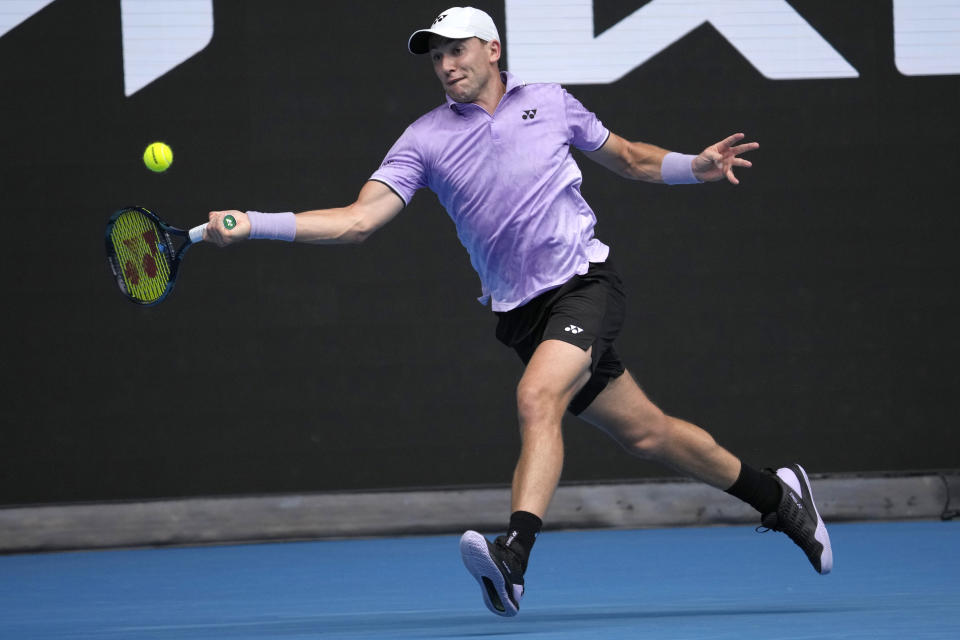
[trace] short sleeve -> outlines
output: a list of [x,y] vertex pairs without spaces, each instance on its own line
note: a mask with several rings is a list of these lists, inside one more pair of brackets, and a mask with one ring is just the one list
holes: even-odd
[[569,134],[569,140],[571,145],[583,151],[594,151],[600,148],[606,141],[610,133],[594,113],[588,110],[575,98],[564,89],[561,89]]
[[400,196],[404,203],[408,204],[417,190],[426,186],[426,174],[425,165],[411,129],[408,127],[388,152],[380,167],[371,175],[370,179],[384,183]]

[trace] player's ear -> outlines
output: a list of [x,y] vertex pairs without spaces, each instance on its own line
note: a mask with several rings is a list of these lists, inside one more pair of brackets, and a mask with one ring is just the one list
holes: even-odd
[[487,43],[487,47],[489,52],[489,59],[491,63],[495,63],[499,61],[501,57],[502,53],[502,49],[500,41],[492,40]]

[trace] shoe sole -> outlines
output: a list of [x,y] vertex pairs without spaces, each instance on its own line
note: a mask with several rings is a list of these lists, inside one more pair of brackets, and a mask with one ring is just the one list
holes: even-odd
[[789,467],[798,477],[801,482],[801,498],[806,498],[805,502],[812,508],[815,515],[817,524],[814,535],[816,540],[822,545],[819,573],[825,575],[831,572],[833,564],[833,558],[831,542],[825,524],[818,511],[814,499],[808,476],[802,466],[795,464]]
[[467,570],[477,581],[480,586],[485,604],[490,611],[497,615],[507,617],[517,616],[518,610],[511,601],[507,593],[508,585],[502,573],[489,553],[488,543],[485,537],[474,531],[467,531],[461,538],[459,546],[462,560]]

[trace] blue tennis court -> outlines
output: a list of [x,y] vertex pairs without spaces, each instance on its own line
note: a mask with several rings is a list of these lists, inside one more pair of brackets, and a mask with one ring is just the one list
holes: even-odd
[[952,522],[900,522],[832,525],[837,567],[830,576],[815,575],[801,552],[784,536],[741,527],[546,532],[539,538],[527,576],[528,591],[518,618],[500,619],[485,610],[476,584],[461,566],[455,536],[17,555],[0,557],[0,638],[89,638],[188,639],[199,638],[455,638],[502,637],[571,639],[590,638],[723,639],[960,638],[960,526]]

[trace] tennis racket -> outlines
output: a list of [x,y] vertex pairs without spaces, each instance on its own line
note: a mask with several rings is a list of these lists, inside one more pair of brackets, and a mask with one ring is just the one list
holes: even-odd
[[[194,244],[202,241],[207,223],[185,230],[170,226],[151,211],[141,207],[126,207],[113,214],[109,220],[106,228],[105,245],[108,263],[121,292],[133,303],[149,306],[157,304],[166,298],[173,289],[181,261],[187,249]],[[226,216],[223,221],[224,227],[230,229],[237,224],[233,216]],[[176,249],[174,238],[187,239]]]

